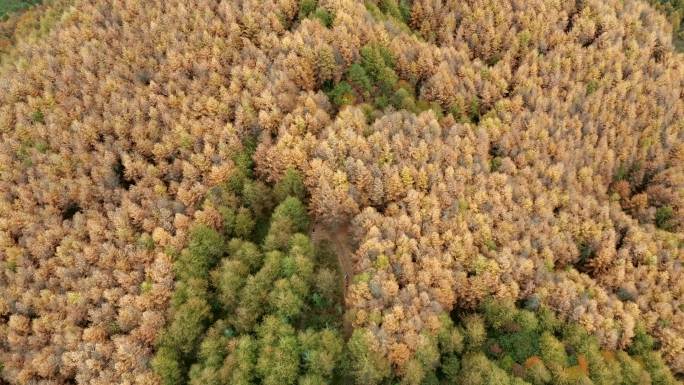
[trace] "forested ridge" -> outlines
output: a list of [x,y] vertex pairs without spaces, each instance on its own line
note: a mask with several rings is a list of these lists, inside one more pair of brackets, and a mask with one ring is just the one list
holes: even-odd
[[680,34],[681,4],[627,0],[368,0],[166,1],[53,0],[0,20],[0,379],[11,384],[462,384],[678,384],[684,376],[684,63],[674,46]]

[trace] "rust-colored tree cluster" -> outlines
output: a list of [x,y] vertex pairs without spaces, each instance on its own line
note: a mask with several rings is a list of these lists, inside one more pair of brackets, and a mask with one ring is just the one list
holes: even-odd
[[66,11],[47,38],[33,45],[17,46],[21,53],[11,67],[3,71],[0,86],[0,252],[2,271],[0,278],[0,360],[3,364],[2,377],[13,383],[149,383],[155,381],[148,364],[157,332],[162,328],[173,280],[168,250],[182,249],[194,210],[209,187],[225,179],[233,164],[232,156],[242,147],[231,109],[230,72],[243,44],[234,10],[230,4],[169,2],[83,1]]
[[638,328],[652,334],[672,371],[684,374],[684,61],[674,51],[665,18],[639,0],[537,0],[395,1],[311,0],[181,1],[77,0],[57,3],[39,38],[18,41],[0,65],[0,359],[3,379],[11,383],[150,384],[159,382],[149,365],[174,285],[173,255],[187,246],[189,227],[206,219],[195,215],[210,188],[228,181],[237,167],[253,161],[240,156],[244,144],[255,138],[254,175],[265,183],[276,183],[292,168],[304,174],[310,214],[332,228],[349,224],[354,236],[354,274],[346,293],[347,319],[357,329],[353,351],[408,374],[417,352],[441,327],[440,317],[455,309],[474,309],[489,297],[540,302],[568,321],[578,322],[607,348],[628,348]]

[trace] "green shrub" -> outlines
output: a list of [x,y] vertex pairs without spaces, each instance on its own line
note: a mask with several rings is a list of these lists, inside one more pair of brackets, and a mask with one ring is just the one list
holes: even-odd
[[239,338],[235,349],[226,359],[221,371],[225,372],[225,383],[233,385],[252,385],[256,376],[255,368],[256,364],[258,344],[250,334]]
[[35,110],[31,115],[31,120],[35,123],[39,123],[44,124],[45,122],[44,117],[44,113],[40,110]]
[[497,341],[505,352],[509,353],[514,360],[519,363],[523,362],[528,358],[539,353],[539,334],[532,332],[528,332],[520,331],[518,332],[507,333],[498,337]]
[[[539,331],[547,331],[551,333],[554,333],[561,328],[561,322],[557,318],[552,310],[547,307],[541,306],[537,312],[537,316],[539,323]],[[538,303],[535,307],[539,307]]]
[[240,174],[241,177],[246,178],[251,178],[253,169],[254,163],[252,159],[252,155],[254,150],[253,145],[249,144],[245,146],[243,151],[236,153],[233,158],[236,168],[236,172]]
[[643,355],[653,350],[655,345],[655,341],[646,331],[643,325],[637,325],[634,332],[635,334],[632,340],[632,342],[627,351],[632,355]]
[[270,225],[268,233],[265,238],[263,244],[264,250],[271,251],[276,250],[287,251],[289,247],[289,242],[291,237],[294,232],[294,226],[291,220],[287,218],[282,218],[276,221],[274,220]]
[[236,215],[236,211],[231,207],[225,206],[221,206],[217,209],[222,216],[223,235],[226,237],[230,237],[233,235],[235,228]]
[[365,68],[358,63],[353,63],[349,68],[347,72],[347,78],[352,85],[359,89],[363,92],[364,96],[368,97],[372,89],[372,83]]
[[255,272],[261,267],[264,261],[264,256],[263,254],[257,245],[248,241],[236,240],[232,240],[231,244],[234,248],[231,254],[232,259],[239,261],[247,267],[249,272]]
[[586,89],[586,93],[587,95],[591,95],[593,93],[597,90],[599,85],[597,81],[592,79],[587,84]]
[[162,346],[157,351],[151,362],[151,367],[161,378],[163,385],[178,385],[182,383],[183,378],[183,374],[179,360],[180,359],[176,350],[166,346]]
[[183,354],[188,354],[192,352],[204,331],[211,316],[211,309],[205,298],[191,297],[174,312],[173,320],[164,333],[161,338],[161,344],[166,347],[174,349]]
[[586,329],[575,323],[568,323],[563,326],[562,331],[562,336],[565,343],[571,347],[578,353],[585,353],[591,349],[591,346],[597,344],[595,337],[589,335]]
[[373,80],[377,80],[381,70],[386,66],[384,59],[378,49],[374,46],[370,45],[363,46],[360,51],[361,63],[363,67],[368,74]]
[[302,351],[302,364],[305,366],[307,375],[315,375],[318,377],[329,380],[333,375],[335,369],[339,366],[344,347],[342,339],[338,332],[331,329],[325,329],[318,331],[309,329],[299,333],[297,338]]
[[567,362],[568,360],[564,345],[554,336],[548,332],[544,332],[539,339],[539,348],[541,357],[550,369],[561,369],[567,366]]
[[316,293],[317,293],[324,298],[330,301],[337,295],[340,286],[339,281],[340,278],[330,269],[326,268],[322,268],[317,271],[314,281]]
[[287,279],[281,279],[275,282],[274,286],[270,292],[268,297],[268,301],[273,313],[288,320],[294,319],[300,315],[304,307],[304,298],[295,286],[295,283]]
[[294,328],[282,319],[274,316],[267,316],[257,329],[259,352],[257,358],[256,372],[261,379],[264,385],[292,384],[296,381],[300,363],[300,347],[296,338]]
[[213,229],[205,225],[196,225],[190,232],[190,240],[188,250],[194,254],[204,256],[208,259],[215,260],[223,254],[224,248],[223,238]]
[[328,94],[329,98],[333,104],[338,109],[345,105],[350,105],[354,103],[355,98],[353,90],[349,83],[343,81],[334,86],[334,87]]
[[469,118],[471,122],[476,124],[479,123],[480,119],[480,101],[477,97],[473,97],[471,101],[469,108]]
[[511,301],[500,301],[489,299],[482,304],[481,308],[487,324],[490,327],[494,329],[501,329],[505,326],[511,325],[513,323],[516,312],[515,304]]
[[208,330],[200,345],[198,353],[198,357],[201,361],[203,366],[208,367],[217,368],[221,367],[225,358],[228,353],[227,348],[229,338],[225,336],[225,331],[227,327],[226,323],[220,319]]
[[507,384],[510,380],[509,376],[501,369],[495,365],[481,352],[473,352],[465,355],[462,359],[462,365],[459,376],[460,381],[457,382],[462,385],[475,385],[498,384]]
[[472,351],[479,350],[484,342],[487,336],[484,322],[482,317],[477,314],[470,314],[463,319],[463,322],[465,334],[465,340],[467,349]]
[[498,157],[493,157],[490,162],[490,168],[491,172],[497,172],[500,168],[502,164],[502,158]]
[[225,310],[230,310],[236,307],[240,299],[239,295],[240,291],[245,284],[250,269],[245,264],[238,260],[231,260],[225,259],[220,267],[212,272],[212,281],[213,285],[217,290],[217,297],[219,301],[223,306]]
[[267,217],[274,206],[273,196],[270,188],[261,182],[256,182],[248,181],[244,183],[242,194],[243,201],[256,217],[257,221],[260,218]]
[[207,278],[210,269],[218,260],[223,255],[225,244],[224,246],[223,238],[219,233],[205,225],[198,225],[193,228],[190,233],[190,241],[188,247],[182,251],[174,266],[175,274],[181,281],[186,281],[192,278]]
[[444,376],[448,381],[448,383],[456,383],[459,377],[460,369],[460,360],[458,355],[454,354],[449,354],[442,357],[440,369]]
[[200,278],[193,278],[186,281],[180,281],[176,282],[176,286],[171,300],[171,304],[174,309],[178,308],[190,299],[194,297],[203,298],[208,295],[208,285],[206,279]]
[[676,380],[658,352],[654,351],[650,351],[641,355],[644,367],[649,374],[653,385],[676,385],[680,382]]
[[651,383],[650,375],[646,372],[641,364],[636,360],[631,357],[625,352],[620,351],[615,354],[620,364],[621,374],[622,380],[624,385],[634,385],[647,384]]
[[293,197],[303,201],[306,195],[306,191],[301,174],[293,168],[288,168],[284,175],[274,187],[274,195],[278,203],[283,202],[288,197]]
[[398,81],[398,77],[393,69],[385,66],[385,67],[380,68],[377,77],[377,82],[378,86],[382,92],[386,95],[392,95],[394,88]]
[[382,12],[391,16],[405,23],[404,17],[396,0],[380,0],[379,7]]
[[334,20],[334,16],[331,12],[324,8],[320,7],[318,7],[315,11],[313,15],[313,17],[321,22],[324,26],[328,28],[332,27],[333,22]]
[[415,101],[411,93],[404,88],[400,88],[396,91],[395,91],[391,101],[393,106],[398,109],[405,109],[409,111],[415,111],[416,107],[415,105]]
[[374,107],[381,111],[382,111],[390,105],[390,101],[388,96],[383,94],[380,94],[373,99],[373,103]]
[[453,321],[445,314],[440,317],[441,327],[437,335],[437,339],[440,351],[444,354],[455,353],[461,353],[464,348],[464,338],[463,334],[459,328],[454,327]]
[[299,19],[302,19],[308,17],[316,10],[317,6],[317,0],[302,0],[300,1],[299,12]]
[[272,222],[276,222],[286,220],[292,224],[292,229],[293,233],[300,232],[307,232],[309,227],[309,220],[306,207],[299,199],[290,196],[277,206],[272,215]]
[[382,380],[389,377],[391,373],[391,369],[390,364],[382,353],[374,350],[374,345],[372,333],[365,329],[355,329],[347,345],[349,350],[351,371],[356,379],[357,383],[371,385],[379,384]]
[[668,231],[673,231],[675,228],[675,224],[673,219],[674,215],[674,209],[670,206],[665,206],[657,208],[655,215],[655,223],[658,228]]
[[530,333],[538,331],[539,323],[535,314],[531,311],[522,309],[514,313],[514,321],[520,328],[522,332]]
[[525,379],[532,384],[537,385],[541,385],[551,382],[551,374],[542,361],[535,357],[534,357],[526,363]]
[[236,237],[243,238],[250,238],[254,230],[256,223],[254,219],[251,211],[247,208],[241,207],[236,214],[233,228],[233,232]]

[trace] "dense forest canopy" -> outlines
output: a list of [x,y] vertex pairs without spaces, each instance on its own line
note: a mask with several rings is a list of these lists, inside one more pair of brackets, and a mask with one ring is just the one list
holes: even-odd
[[0,19],[6,19],[29,8],[34,5],[42,3],[40,0],[4,0],[0,5]]
[[672,26],[673,36],[673,43],[676,49],[680,51],[684,51],[684,23],[681,22],[684,21],[684,1],[680,0],[649,0],[649,3],[654,6],[657,10],[661,11],[666,15]]
[[604,0],[238,0],[51,0],[26,8],[29,2],[0,1],[0,383],[14,384],[299,384],[678,384],[684,376],[684,57],[674,47],[680,43],[684,5],[676,1]]

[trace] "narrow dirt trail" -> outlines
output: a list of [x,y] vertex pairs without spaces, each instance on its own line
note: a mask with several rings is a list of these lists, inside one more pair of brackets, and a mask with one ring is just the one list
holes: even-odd
[[[320,223],[316,223],[311,232],[311,238],[313,242],[317,244],[326,240],[334,253],[335,253],[341,274],[340,287],[343,294],[343,305],[347,307],[347,302],[346,298],[347,290],[353,276],[353,265],[352,258],[353,252],[351,244],[351,234],[347,225],[330,228]],[[348,338],[351,334],[352,328],[345,316],[344,325],[344,332]]]

